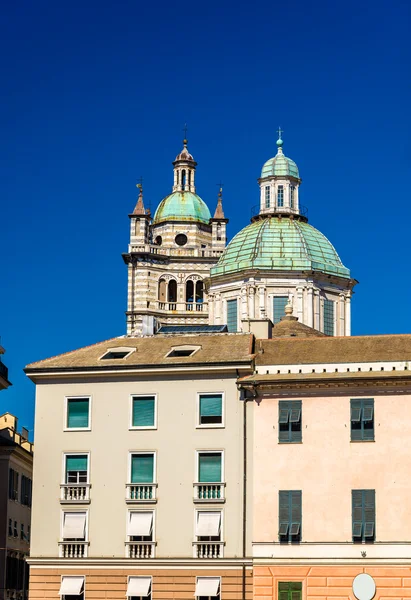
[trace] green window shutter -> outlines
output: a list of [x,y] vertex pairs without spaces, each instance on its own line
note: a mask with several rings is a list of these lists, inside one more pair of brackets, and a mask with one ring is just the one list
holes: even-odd
[[131,483],[153,483],[154,477],[154,454],[136,454],[132,455],[131,462]]
[[151,396],[145,397],[133,397],[133,410],[132,425],[135,427],[151,427],[155,425],[155,398]]
[[354,541],[359,541],[362,539],[363,527],[363,490],[352,490],[352,534]]
[[281,318],[285,316],[285,306],[287,305],[288,301],[288,297],[286,296],[278,296],[273,298],[273,324],[274,324],[278,323],[281,319]]
[[290,534],[295,540],[296,538],[300,539],[301,535],[302,508],[302,491],[290,491],[291,517],[291,523]]
[[280,541],[288,541],[288,537],[290,524],[290,491],[279,491],[279,533]]
[[362,402],[362,422],[363,440],[370,441],[374,440],[374,399],[363,399]]
[[288,596],[289,592],[288,583],[286,582],[279,582],[278,585],[278,600],[289,600]]
[[361,424],[362,422],[361,418],[362,410],[362,401],[360,400],[353,399],[350,401],[351,421],[351,441],[358,441],[362,440],[362,428]]
[[238,318],[237,303],[237,299],[227,300],[227,326],[228,332],[238,332]]
[[302,412],[302,401],[290,401],[290,442],[300,442],[302,439],[301,414]]
[[278,600],[302,600],[302,582],[278,582]]
[[205,483],[214,482],[221,482],[221,477],[222,471],[221,467],[222,457],[221,453],[203,453],[199,455],[199,472],[198,474],[199,478],[199,482]]
[[290,402],[286,401],[279,401],[278,405],[279,425],[279,443],[290,442],[290,426],[289,422],[290,414]]
[[67,428],[89,428],[89,398],[80,398],[78,399],[67,399]]
[[73,455],[71,456],[66,456],[66,472],[73,471],[88,471],[88,455]]
[[365,541],[373,541],[375,534],[375,490],[363,490],[363,515],[364,513],[363,520],[364,535]]
[[222,395],[221,394],[217,395],[200,395],[200,417],[217,417],[222,415]]

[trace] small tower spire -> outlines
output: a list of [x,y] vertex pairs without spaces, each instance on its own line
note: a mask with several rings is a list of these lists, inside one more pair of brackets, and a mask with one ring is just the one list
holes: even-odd
[[146,211],[144,207],[143,198],[143,190],[142,179],[141,177],[140,183],[136,184],[137,189],[139,189],[139,193],[137,203],[134,209],[133,214],[136,215],[145,215]]
[[225,219],[225,217],[222,204],[222,186],[220,186],[216,208],[213,219]]

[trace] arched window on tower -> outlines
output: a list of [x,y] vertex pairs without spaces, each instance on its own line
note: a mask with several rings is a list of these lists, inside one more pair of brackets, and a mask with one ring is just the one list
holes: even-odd
[[191,186],[191,178],[192,174],[191,171],[188,171],[188,185]]
[[183,190],[185,189],[186,181],[186,171],[184,170],[182,170],[182,186]]
[[[168,297],[167,299],[169,303],[176,303],[177,301],[177,284],[176,280],[172,279],[171,279],[168,284]],[[170,311],[171,310],[175,310],[175,307],[174,309],[169,306]]]
[[161,303],[165,303],[167,299],[166,297],[167,291],[167,283],[165,279],[161,278],[159,281],[158,286],[158,297],[160,305],[159,308],[163,308],[165,307],[161,305]]
[[196,310],[202,310],[202,306],[204,294],[204,288],[203,281],[200,280],[196,282],[196,291],[195,295],[196,305]]
[[277,192],[277,206],[281,208],[282,207],[284,206],[284,189],[283,185],[278,185]]
[[187,310],[193,310],[194,294],[194,283],[191,279],[186,282],[186,306]]
[[135,235],[137,236],[140,232],[140,219],[136,219],[135,224]]
[[221,241],[222,237],[221,230],[221,223],[217,223],[216,233],[217,241]]

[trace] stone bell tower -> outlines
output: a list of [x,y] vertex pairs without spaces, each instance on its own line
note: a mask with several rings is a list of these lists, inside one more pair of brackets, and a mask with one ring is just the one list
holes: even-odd
[[218,198],[216,211],[212,219],[206,203],[196,194],[195,179],[197,163],[188,150],[188,142],[184,138],[182,150],[173,162],[173,183],[171,193],[160,202],[153,217],[144,206],[142,186],[140,184],[137,204],[130,218],[130,241],[127,253],[122,255],[128,269],[127,335],[149,335],[160,325],[206,325],[209,321],[208,299],[204,286],[204,280],[209,277],[211,267],[216,264],[226,245],[226,225],[228,221],[224,216],[221,189]]

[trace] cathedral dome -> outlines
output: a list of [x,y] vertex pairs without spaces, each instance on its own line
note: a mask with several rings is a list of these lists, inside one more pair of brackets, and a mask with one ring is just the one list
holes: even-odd
[[202,199],[195,193],[188,191],[175,191],[162,200],[157,209],[152,224],[156,224],[167,221],[179,221],[200,222],[208,224],[211,217],[208,207]]
[[228,245],[216,266],[211,269],[211,276],[234,273],[248,269],[270,270],[277,271],[315,271],[350,279],[350,272],[342,263],[334,247],[322,233],[304,221],[295,219],[274,217],[268,217],[253,222],[238,233]]

